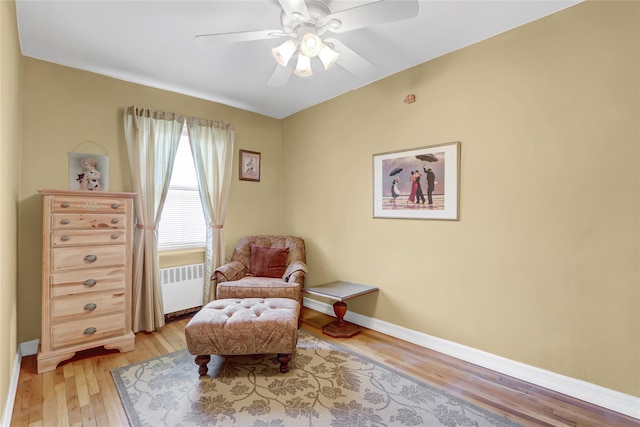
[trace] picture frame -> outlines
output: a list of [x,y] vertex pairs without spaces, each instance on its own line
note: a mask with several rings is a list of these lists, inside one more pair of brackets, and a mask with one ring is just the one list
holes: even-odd
[[239,152],[239,179],[241,180],[258,182],[260,181],[261,165],[261,153],[257,152],[240,149]]
[[81,191],[109,191],[109,157],[105,155],[86,153],[68,152],[69,168],[69,189]]
[[461,143],[457,141],[436,145],[378,154],[373,154],[373,218],[381,218],[459,220],[460,149]]

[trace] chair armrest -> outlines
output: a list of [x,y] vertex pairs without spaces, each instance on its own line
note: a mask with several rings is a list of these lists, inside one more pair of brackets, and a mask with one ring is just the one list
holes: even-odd
[[248,269],[241,262],[237,261],[232,261],[228,263],[221,266],[214,271],[212,275],[211,280],[216,280],[219,282],[229,281],[233,281],[238,280],[243,277],[247,275]]
[[304,285],[304,283],[306,272],[301,270],[297,270],[288,277],[290,278],[286,281],[289,283],[296,283],[300,285],[302,288]]
[[306,264],[302,261],[293,261],[287,268],[283,276],[283,280],[288,282],[292,282],[303,283],[305,275],[308,271]]

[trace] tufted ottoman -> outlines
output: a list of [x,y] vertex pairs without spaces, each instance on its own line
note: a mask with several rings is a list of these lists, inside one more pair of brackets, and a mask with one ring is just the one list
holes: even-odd
[[229,298],[212,301],[202,308],[185,326],[185,333],[188,350],[191,354],[196,355],[195,362],[199,367],[199,374],[203,377],[208,371],[207,364],[210,360],[210,355],[243,355],[276,353],[278,362],[280,362],[280,372],[288,373],[291,356],[296,347],[298,338],[298,319],[300,307],[297,301],[285,298]]

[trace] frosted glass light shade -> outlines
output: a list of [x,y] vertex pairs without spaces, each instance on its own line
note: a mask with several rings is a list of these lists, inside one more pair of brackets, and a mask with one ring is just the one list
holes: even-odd
[[273,56],[279,64],[286,67],[289,61],[296,51],[297,49],[296,43],[291,39],[289,39],[277,47],[272,49]]
[[299,54],[297,64],[294,73],[299,76],[312,76],[312,71],[311,67],[310,58],[304,55]]
[[300,51],[306,56],[310,58],[314,57],[318,55],[323,45],[324,45],[321,38],[315,34],[309,32],[305,33],[300,43]]
[[324,66],[325,70],[329,69],[336,61],[338,59],[339,55],[337,52],[330,48],[324,43],[318,55]]

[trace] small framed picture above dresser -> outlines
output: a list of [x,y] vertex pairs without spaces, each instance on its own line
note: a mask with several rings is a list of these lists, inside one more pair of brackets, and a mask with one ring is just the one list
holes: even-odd
[[104,191],[109,191],[109,157],[104,155],[70,152],[69,155],[69,190]]

